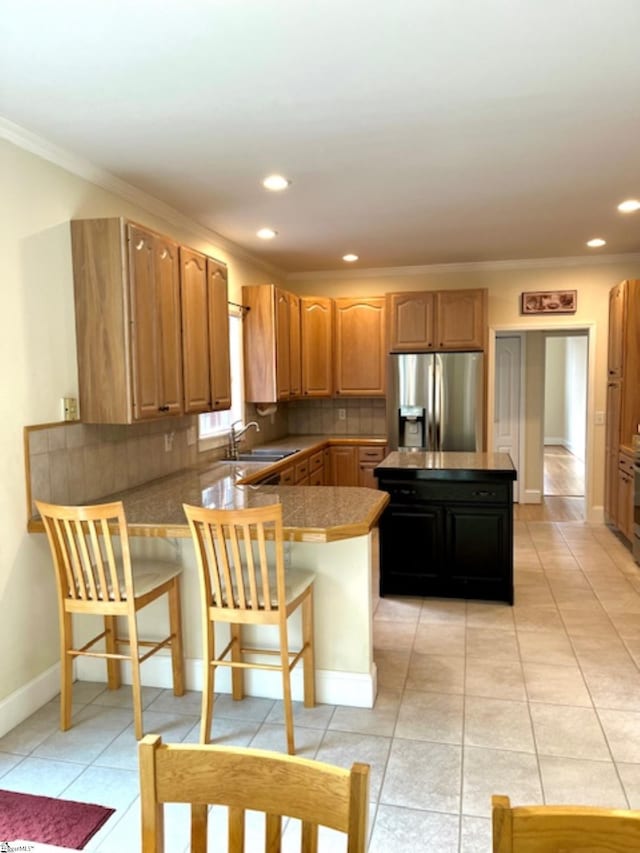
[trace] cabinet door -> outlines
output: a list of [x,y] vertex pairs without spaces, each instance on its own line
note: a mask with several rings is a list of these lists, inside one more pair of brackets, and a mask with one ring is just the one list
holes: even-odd
[[331,460],[331,484],[335,486],[357,486],[359,479],[357,447],[353,446],[333,446],[330,448]]
[[243,286],[242,293],[242,303],[249,308],[243,322],[244,374],[245,398],[246,402],[278,402],[276,374],[276,344],[275,289],[272,285]]
[[153,235],[134,225],[128,225],[128,242],[132,351],[133,402],[134,418],[141,419],[156,417],[162,413],[163,402],[161,385],[159,308],[157,304],[157,294],[155,278],[155,241]]
[[629,522],[629,513],[628,508],[631,504],[632,499],[631,494],[629,477],[624,470],[618,469],[617,485],[618,487],[617,510],[617,519],[616,526],[621,533],[628,539],[630,539]]
[[433,292],[387,293],[388,338],[389,350],[393,352],[409,352],[428,351],[434,349],[435,296]]
[[291,397],[299,397],[302,392],[301,338],[300,319],[300,298],[294,294],[288,294],[289,304],[290,374],[290,393]]
[[611,290],[609,296],[609,327],[608,350],[608,377],[613,378],[621,378],[623,374],[623,347],[626,316],[627,282],[623,281]]
[[227,268],[225,264],[209,258],[207,263],[209,332],[209,368],[211,384],[211,411],[230,409],[231,405],[231,386],[229,336],[229,318]]
[[502,600],[512,600],[512,551],[510,515],[511,507],[461,506],[448,506],[445,510],[445,560],[452,593],[471,598],[496,598]]
[[276,341],[276,365],[277,387],[277,400],[287,400],[290,395],[290,311],[288,294],[276,287],[275,295]]
[[342,396],[383,396],[385,389],[385,298],[378,297],[362,299],[342,298],[334,300],[335,310],[335,341],[334,345],[335,393]]
[[330,397],[333,391],[332,372],[332,333],[333,301],[328,298],[313,298],[301,297],[301,338],[302,360],[302,396],[315,397]]
[[128,225],[129,271],[133,365],[133,388],[134,418],[141,419],[182,413],[182,383],[180,287],[177,244],[152,234],[137,226]]
[[160,349],[159,360],[161,376],[161,388],[162,408],[167,414],[176,415],[183,414],[182,336],[181,321],[179,251],[177,244],[165,238],[155,237],[155,271],[160,330],[159,343]]
[[605,501],[604,508],[605,520],[611,524],[618,526],[618,459],[620,439],[620,418],[622,394],[622,383],[618,380],[607,383],[607,400],[605,446]]
[[210,410],[210,383],[209,333],[207,287],[207,258],[202,254],[181,246],[180,253],[182,313],[183,317],[183,352],[185,411],[189,413],[205,412]]
[[441,291],[436,294],[436,345],[439,350],[446,349],[467,350],[484,349],[486,328],[486,291],[482,290]]
[[380,595],[438,595],[442,589],[442,510],[437,507],[416,507],[392,505],[385,510],[380,521]]

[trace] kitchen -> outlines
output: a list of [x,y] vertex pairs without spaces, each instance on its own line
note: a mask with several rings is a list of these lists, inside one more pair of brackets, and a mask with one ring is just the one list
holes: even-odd
[[[11,210],[1,228],[5,269],[1,346],[5,366],[2,428],[0,434],[5,467],[2,488],[0,588],[2,592],[4,652],[0,660],[2,723],[7,732],[44,704],[57,692],[57,627],[50,559],[44,537],[26,532],[27,509],[22,427],[60,421],[60,398],[78,396],[74,301],[69,222],[73,219],[95,217],[127,217],[224,262],[229,270],[229,299],[241,303],[243,286],[273,282],[302,297],[311,294],[328,298],[376,296],[394,292],[488,288],[488,326],[487,371],[493,373],[492,337],[496,331],[515,328],[535,331],[543,327],[541,318],[520,315],[520,297],[524,291],[578,290],[578,307],[570,322],[591,330],[589,405],[590,441],[586,456],[591,474],[586,506],[589,522],[601,523],[604,498],[605,425],[596,421],[596,413],[606,411],[607,323],[609,289],[620,281],[638,276],[638,257],[630,253],[562,261],[536,260],[380,269],[278,274],[196,223],[141,192],[73,157],[27,132],[7,126],[0,147],[4,197],[11,200]],[[338,409],[346,409],[348,434],[383,438],[385,426],[379,405],[369,400],[327,401],[317,408],[309,403],[282,404],[274,416],[260,419],[252,405],[247,407],[246,420],[261,419],[264,441],[274,441],[285,432],[308,433],[307,425],[320,410],[337,435],[341,430]],[[398,686],[418,620],[410,609],[398,620],[389,619],[390,608],[378,622],[382,679],[385,690]],[[189,459],[188,423],[176,424],[173,453],[165,453],[161,430],[149,454],[155,470],[175,455]],[[626,762],[628,791],[634,790],[632,776],[638,758],[634,755]],[[108,453],[95,468],[99,477],[110,477]],[[544,318],[544,328],[567,326],[561,317]],[[554,547],[550,537],[537,543],[542,553]],[[601,549],[622,559],[614,544]],[[482,819],[471,809],[471,822]],[[526,482],[527,470],[518,473]]]
[[[22,449],[22,426],[59,420],[59,396],[76,396],[77,382],[69,220],[80,215],[128,215],[166,231],[166,223],[151,220],[143,210],[14,145],[3,143],[2,153],[14,184],[14,196],[23,200],[12,219],[13,251],[6,256],[12,260],[16,287],[8,294],[11,323],[7,323],[4,344],[10,348],[5,361],[15,366],[8,378],[12,406],[6,412],[3,430],[6,453],[5,487],[7,496],[3,518],[5,551],[10,557],[3,583],[3,598],[13,603],[4,612],[7,655],[3,655],[3,718],[8,731],[57,693],[57,629],[50,558],[44,537],[26,533],[27,504]],[[375,293],[407,289],[407,281],[417,290],[467,287],[478,284],[489,287],[488,314],[490,328],[523,322],[518,313],[518,297],[533,273],[516,269],[502,270],[450,275],[439,274],[366,281],[286,282],[286,289],[337,296],[348,292]],[[611,265],[585,266],[580,269],[535,270],[537,281],[580,281],[577,322],[601,326],[607,314],[610,283],[633,275],[633,264],[617,262]],[[329,421],[339,429],[338,408],[347,407],[349,430],[371,436],[373,424],[381,438],[385,425],[384,411],[371,402],[326,400],[316,410],[330,413]],[[172,235],[228,263],[231,300],[241,302],[243,283],[264,282],[264,272],[247,269],[246,262],[223,252],[217,245],[196,241],[196,234],[173,227]],[[395,629],[393,641],[385,630],[380,636],[378,658],[382,686],[397,684],[398,660],[406,660],[406,643]],[[606,333],[597,336],[595,373],[598,378],[593,391],[596,408],[604,408],[606,352]],[[282,405],[271,424],[249,405],[246,418],[262,420],[265,441],[275,441],[281,429]],[[292,418],[304,431],[315,410],[312,403],[288,404],[299,411]],[[175,452],[188,453],[187,426],[182,423],[174,441]],[[602,459],[605,438],[595,426],[595,460]],[[601,504],[603,483],[596,473],[592,504]],[[110,464],[106,456],[97,472],[105,476]],[[48,355],[40,362],[39,349],[45,341]],[[385,619],[377,629],[398,625]],[[172,456],[151,451],[149,458]],[[60,217],[62,200],[66,203],[65,217]]]

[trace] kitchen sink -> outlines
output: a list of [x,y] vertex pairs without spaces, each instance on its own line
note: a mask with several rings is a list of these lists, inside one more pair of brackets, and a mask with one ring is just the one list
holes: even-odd
[[239,453],[237,457],[238,461],[273,462],[282,460],[297,452],[297,449],[284,450],[266,449],[257,448],[253,450],[243,453]]

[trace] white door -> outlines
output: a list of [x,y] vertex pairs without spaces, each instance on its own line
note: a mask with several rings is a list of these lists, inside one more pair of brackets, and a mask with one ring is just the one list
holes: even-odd
[[[494,452],[509,453],[514,464],[518,469],[520,452],[519,441],[521,384],[521,339],[517,336],[496,338],[495,377],[494,445]],[[514,501],[519,501],[519,479],[514,484]]]

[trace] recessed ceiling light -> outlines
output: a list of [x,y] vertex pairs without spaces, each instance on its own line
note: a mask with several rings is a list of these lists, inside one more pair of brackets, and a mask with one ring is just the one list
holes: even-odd
[[618,205],[618,210],[624,213],[634,212],[640,210],[640,201],[635,199],[630,199],[625,201]]
[[355,254],[350,253],[343,256],[343,258],[342,258],[345,262],[352,263],[358,260],[359,256]]
[[261,228],[257,233],[258,237],[264,240],[268,240],[272,239],[278,235],[276,231],[270,228]]
[[272,174],[265,178],[262,183],[265,188],[272,191],[281,191],[287,188],[292,183],[288,179],[281,175],[277,174]]
[[606,245],[606,241],[601,238],[594,238],[588,241],[587,241],[586,245],[592,248],[597,248]]

